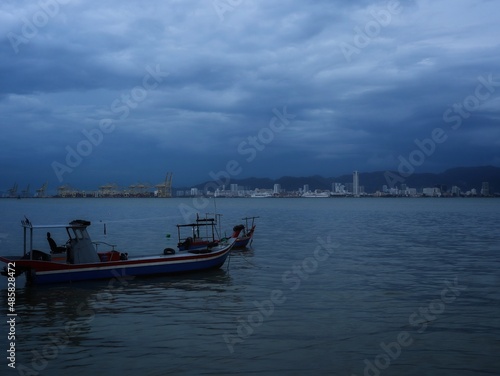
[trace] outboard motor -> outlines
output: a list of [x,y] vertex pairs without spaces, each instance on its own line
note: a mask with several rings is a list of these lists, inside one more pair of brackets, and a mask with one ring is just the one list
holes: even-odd
[[240,234],[243,229],[244,231],[245,226],[242,224],[241,224],[233,227],[233,233],[231,237],[233,238],[237,238]]

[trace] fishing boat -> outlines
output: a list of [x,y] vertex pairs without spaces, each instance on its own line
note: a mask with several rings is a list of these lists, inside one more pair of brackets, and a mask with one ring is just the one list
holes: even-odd
[[187,224],[177,224],[178,236],[178,242],[177,247],[179,251],[209,249],[218,246],[221,241],[220,238],[220,232],[217,228],[217,222],[216,217],[220,217],[220,214],[216,214],[213,218],[206,217],[201,219],[198,214],[195,222]]
[[253,241],[253,237],[256,225],[255,224],[255,219],[260,217],[246,217],[242,219],[245,220],[245,225],[241,224],[234,227],[233,232],[231,238],[235,239],[234,246],[233,244],[233,249],[240,248],[246,248]]
[[[214,217],[201,218],[197,215],[196,221],[188,224],[177,224],[178,234],[178,240],[177,247],[179,251],[205,249],[209,249],[218,245],[222,242],[229,240],[225,237],[221,237],[220,223],[218,220],[222,215],[216,213]],[[255,229],[255,219],[260,217],[255,216],[243,218],[245,225],[241,224],[234,226],[232,234],[229,239],[234,239],[233,248],[245,248],[251,243]]]
[[[109,244],[104,242],[93,242],[87,230],[91,223],[85,220],[75,220],[65,225],[34,225],[26,218],[22,223],[24,239],[24,252],[22,256],[0,256],[0,260],[8,265],[1,274],[11,277],[25,273],[28,283],[39,284],[100,279],[110,279],[119,276],[143,276],[173,274],[199,271],[221,267],[227,258],[235,240],[219,242],[216,246],[192,250],[176,251],[171,248],[165,248],[162,253],[154,255],[129,257],[128,253],[121,252],[115,249],[116,245]],[[68,236],[67,242],[62,246],[57,246],[54,241],[50,241],[50,232],[62,228]],[[48,248],[50,251],[46,252],[33,248],[36,236],[47,231]],[[100,246],[109,247],[103,252],[97,252]],[[38,239],[37,246],[41,243]]]

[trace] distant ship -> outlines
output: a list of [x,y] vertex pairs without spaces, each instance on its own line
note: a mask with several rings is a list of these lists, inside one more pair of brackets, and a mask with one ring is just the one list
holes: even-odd
[[269,192],[254,192],[256,193],[251,194],[251,198],[264,198],[273,197],[273,194]]
[[322,191],[316,190],[313,192],[310,191],[303,193],[301,197],[308,198],[325,198],[330,197],[330,192],[328,191]]

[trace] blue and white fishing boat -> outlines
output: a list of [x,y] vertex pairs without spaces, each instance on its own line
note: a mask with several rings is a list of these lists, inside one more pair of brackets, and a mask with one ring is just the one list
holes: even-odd
[[[220,268],[225,262],[234,243],[233,239],[222,242],[213,247],[181,251],[176,251],[170,248],[165,248],[162,253],[148,256],[141,256],[131,257],[126,253],[116,250],[116,246],[102,242],[93,242],[87,230],[91,223],[84,220],[75,220],[65,225],[34,225],[26,218],[22,223],[24,238],[24,246],[23,255],[11,256],[0,256],[0,260],[8,265],[1,274],[11,277],[25,272],[28,283],[39,284],[115,278],[119,276],[143,276],[173,274],[200,271],[209,269]],[[68,236],[66,243],[62,246],[57,246],[50,236],[50,232],[57,229],[65,229]],[[34,237],[47,234],[47,252],[37,249],[33,249]],[[98,246],[110,247],[102,253],[97,251]]]

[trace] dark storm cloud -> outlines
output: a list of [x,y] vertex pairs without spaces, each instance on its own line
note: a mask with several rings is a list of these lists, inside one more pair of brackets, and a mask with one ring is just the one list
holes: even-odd
[[[427,1],[274,1],[212,1],[94,2],[45,0],[40,2],[6,1],[0,7],[1,60],[0,65],[0,166],[3,174],[0,189],[33,181],[91,187],[108,182],[160,181],[166,171],[174,171],[178,186],[207,180],[211,171],[223,170],[229,160],[237,160],[242,168],[241,176],[322,175],[329,176],[348,172],[396,169],[400,156],[406,157],[415,147],[415,140],[427,139],[437,127],[445,130],[447,138],[419,169],[429,171],[461,165],[500,164],[498,130],[500,86],[497,2],[473,0],[435,2]],[[447,110],[465,101],[469,116],[461,115],[461,126],[456,130],[443,118]],[[269,134],[271,120],[285,108],[294,118],[280,131]],[[67,166],[68,150],[79,150],[84,154],[78,164]],[[478,84],[492,76],[478,103],[471,102]],[[90,133],[96,137],[90,153],[80,147]],[[61,175],[54,172],[54,161],[69,169]],[[101,128],[104,120],[112,120],[110,128]],[[252,137],[261,144],[251,147]]]

